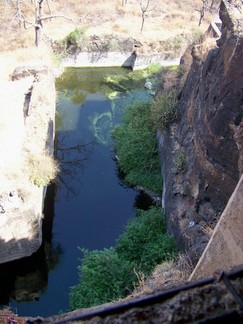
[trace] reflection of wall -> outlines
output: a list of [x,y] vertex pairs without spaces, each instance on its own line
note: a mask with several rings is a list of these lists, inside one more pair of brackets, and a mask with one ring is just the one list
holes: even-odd
[[0,266],[0,304],[8,304],[11,298],[18,301],[29,301],[38,299],[39,292],[45,288],[47,284],[48,275],[48,271],[46,262],[46,258],[43,247],[35,253],[30,257],[25,258],[7,263]]
[[0,304],[8,304],[10,298],[19,302],[22,301],[27,301],[38,300],[40,293],[44,290],[47,285],[48,279],[48,271],[52,270],[59,262],[61,253],[61,248],[58,246],[52,246],[52,232],[54,212],[55,185],[48,186],[45,202],[43,225],[42,232],[43,230],[43,240],[42,245],[37,252],[32,255],[32,256],[0,265]]

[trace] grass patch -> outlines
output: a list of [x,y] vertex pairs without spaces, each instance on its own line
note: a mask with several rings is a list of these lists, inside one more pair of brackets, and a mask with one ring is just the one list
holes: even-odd
[[186,153],[183,149],[181,150],[180,150],[176,157],[175,164],[175,169],[177,173],[182,173],[184,171],[186,163]]
[[79,284],[71,288],[70,299],[70,305],[73,310],[78,308],[89,307],[116,300],[127,296],[139,283],[139,278],[138,273],[145,278],[151,273],[156,265],[164,261],[172,260],[177,254],[174,239],[166,234],[166,229],[164,217],[160,208],[156,207],[152,207],[147,211],[138,210],[136,217],[129,222],[124,232],[118,239],[115,247],[108,249],[91,251],[83,250],[84,256],[82,263],[78,268],[80,276],[80,280]]
[[49,184],[52,180],[54,180],[57,175],[58,171],[58,167],[57,163],[53,157],[49,153],[46,153],[42,154],[30,155],[28,159],[28,163],[27,163],[30,181],[39,187],[45,186]]
[[118,165],[125,174],[125,181],[130,185],[140,185],[152,191],[160,194],[162,190],[162,182],[160,161],[157,148],[156,133],[156,129],[151,121],[151,104],[145,102],[126,107],[122,124],[116,126],[112,133],[112,134],[115,139],[115,145],[118,157]]
[[154,125],[157,129],[164,130],[168,129],[171,123],[172,123],[176,120],[177,114],[178,100],[177,95],[177,90],[173,89],[160,93],[153,102],[152,104],[151,111],[152,120]]

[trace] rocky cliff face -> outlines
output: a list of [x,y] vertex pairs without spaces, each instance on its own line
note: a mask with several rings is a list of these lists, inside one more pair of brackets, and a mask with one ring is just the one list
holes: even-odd
[[[196,262],[206,245],[213,229],[237,183],[243,170],[243,34],[243,16],[242,1],[222,0],[220,7],[220,17],[222,21],[222,35],[213,48],[205,55],[204,44],[196,46],[192,49],[192,64],[180,97],[178,122],[173,124],[167,132],[159,134],[161,155],[163,163],[162,169],[164,182],[163,202],[167,217],[169,231],[175,235],[178,244],[181,249],[188,249]],[[180,156],[185,156],[185,169],[178,173],[175,166]]]
[[[0,264],[25,257],[31,255],[38,250],[42,242],[42,223],[43,199],[45,195],[45,187],[34,184],[30,177],[34,175],[35,170],[32,163],[35,158],[38,162],[38,158],[48,151],[51,155],[53,151],[54,135],[55,97],[55,85],[53,75],[45,69],[45,72],[34,69],[23,68],[20,74],[20,69],[16,70],[13,79],[16,81],[7,81],[7,87],[8,91],[4,92],[7,99],[5,106],[6,113],[2,116],[9,115],[6,121],[2,119],[4,127],[0,137],[0,145],[4,154],[1,160],[0,167],[0,260]],[[39,174],[42,175],[40,168]]]

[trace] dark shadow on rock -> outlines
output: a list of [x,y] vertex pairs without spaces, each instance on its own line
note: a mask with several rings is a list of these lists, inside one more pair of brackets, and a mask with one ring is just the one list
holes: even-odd
[[133,51],[131,55],[123,62],[122,67],[129,68],[133,69],[134,67],[137,56],[136,51]]
[[[10,300],[23,301],[29,301],[38,300],[41,293],[46,288],[48,281],[48,271],[52,270],[59,262],[62,251],[61,247],[58,244],[54,246],[52,243],[52,233],[54,210],[54,194],[55,188],[52,184],[47,190],[45,202],[43,225],[43,241],[41,247],[35,253],[28,257],[5,263],[0,265],[0,305],[9,305]],[[4,247],[5,242],[0,239],[0,246]],[[21,242],[19,241],[13,240],[12,244],[15,245]],[[30,241],[26,240],[26,244],[30,243]]]

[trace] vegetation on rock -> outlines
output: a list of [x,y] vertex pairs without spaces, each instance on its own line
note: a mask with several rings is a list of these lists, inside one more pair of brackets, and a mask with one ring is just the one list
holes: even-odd
[[166,91],[159,94],[153,102],[151,109],[152,120],[156,128],[161,130],[165,130],[169,127],[172,122],[174,122],[177,116],[177,112],[178,100],[177,98],[178,94],[176,90],[172,89],[173,90]]
[[41,154],[31,155],[28,160],[28,169],[30,181],[32,182],[39,187],[46,186],[53,180],[54,180],[57,175],[58,171],[58,167],[57,163],[53,157],[49,154],[47,153],[43,153],[45,154]]

